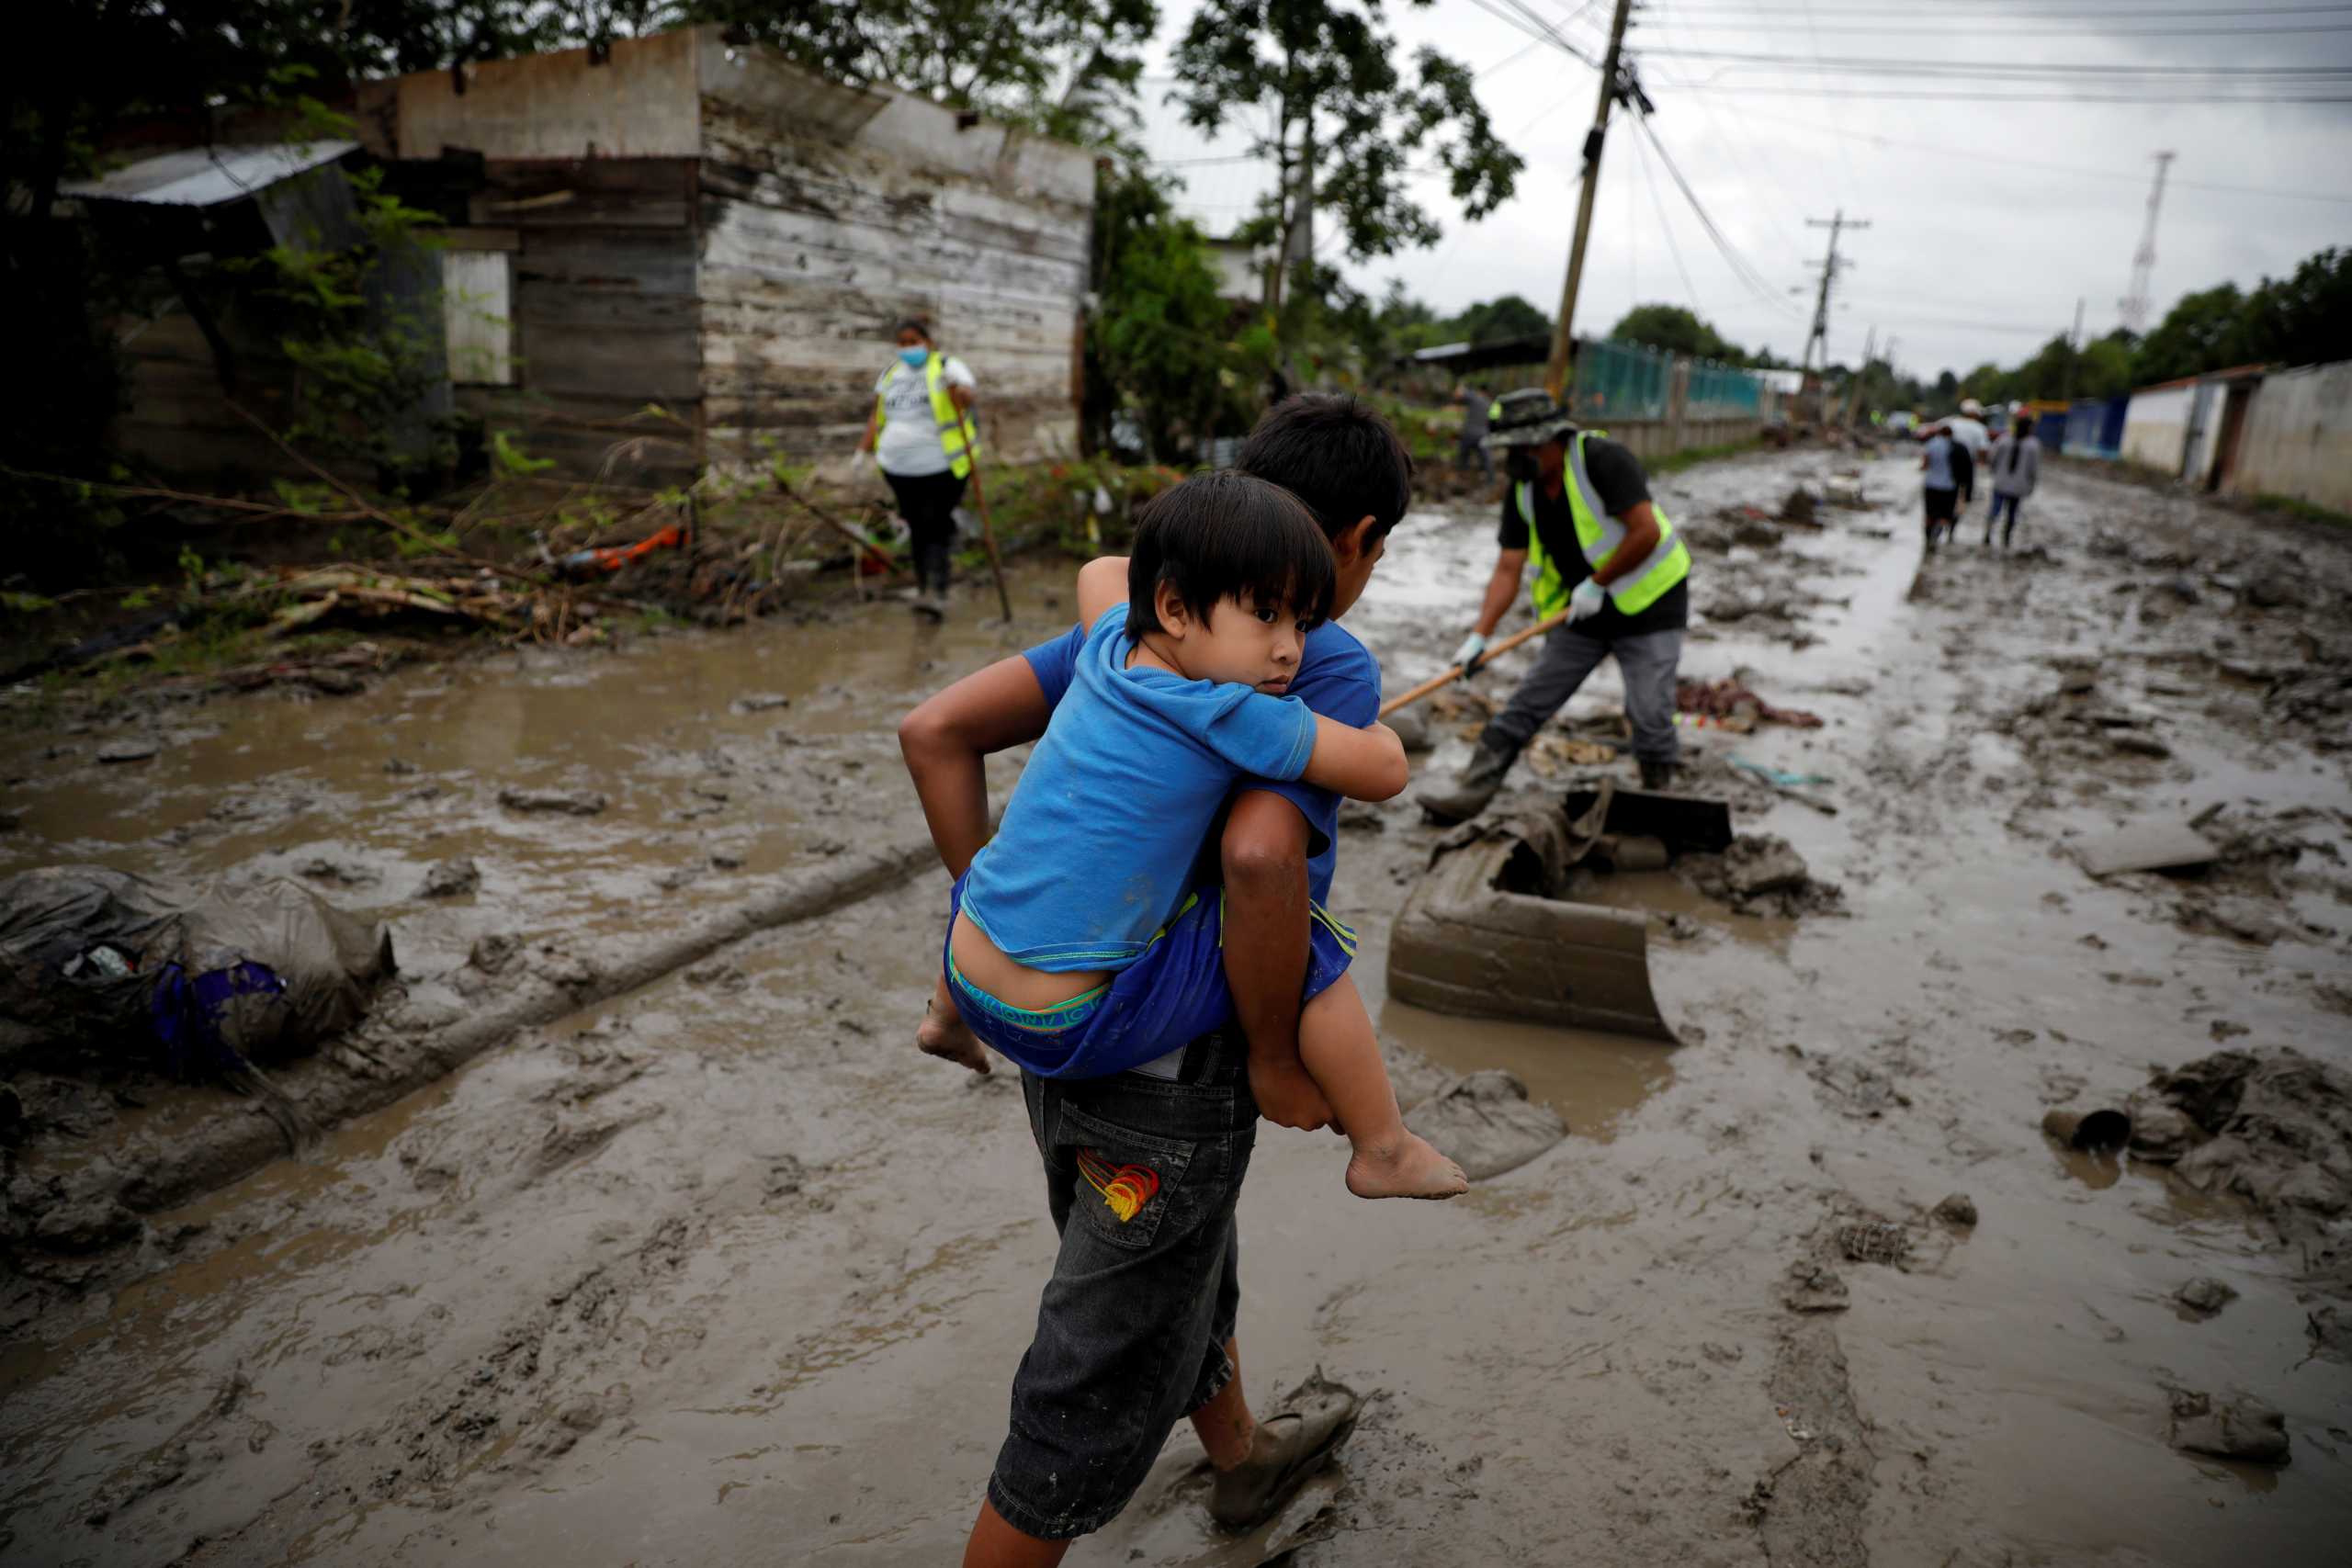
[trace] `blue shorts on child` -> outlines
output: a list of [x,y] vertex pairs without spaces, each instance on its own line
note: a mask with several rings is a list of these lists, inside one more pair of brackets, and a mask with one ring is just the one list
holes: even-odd
[[[1166,1055],[1230,1021],[1233,1004],[1223,965],[1223,889],[1212,886],[1193,893],[1135,961],[1091,991],[1051,1010],[1034,1010],[1012,1007],[968,982],[957,970],[951,947],[955,919],[962,906],[965,880],[959,876],[952,887],[948,932],[942,964],[960,1014],[978,1037],[1025,1070],[1047,1077],[1094,1077],[1125,1071]],[[1354,957],[1356,935],[1317,905],[1310,905],[1310,955],[1301,999],[1310,999],[1340,979]]]

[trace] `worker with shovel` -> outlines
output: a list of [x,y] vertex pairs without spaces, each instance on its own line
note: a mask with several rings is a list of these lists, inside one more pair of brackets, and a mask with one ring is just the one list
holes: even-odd
[[1504,456],[1507,479],[1499,533],[1500,554],[1475,626],[1453,660],[1466,675],[1475,673],[1528,568],[1534,566],[1533,605],[1540,621],[1552,624],[1537,665],[1480,735],[1471,761],[1451,786],[1426,789],[1417,797],[1430,816],[1449,823],[1475,816],[1492,799],[1522,749],[1605,659],[1614,656],[1623,679],[1634,754],[1645,789],[1670,786],[1678,755],[1675,713],[1676,677],[1688,617],[1690,552],[1649,492],[1645,471],[1631,452],[1597,432],[1584,431],[1543,390],[1509,392],[1498,401],[1488,439]]

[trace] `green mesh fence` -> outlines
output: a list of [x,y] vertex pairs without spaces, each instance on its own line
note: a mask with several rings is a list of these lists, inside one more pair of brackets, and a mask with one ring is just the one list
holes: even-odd
[[1685,418],[1695,420],[1752,416],[1760,412],[1761,382],[1754,374],[1709,361],[1693,360],[1690,366]]
[[1668,412],[1672,381],[1672,356],[1637,344],[1609,341],[1587,341],[1578,343],[1570,397],[1571,412],[1579,422],[1600,425],[1612,419],[1626,420],[1664,418]]

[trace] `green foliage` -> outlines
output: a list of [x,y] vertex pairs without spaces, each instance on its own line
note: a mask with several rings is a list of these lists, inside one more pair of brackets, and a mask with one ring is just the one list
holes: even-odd
[[1143,64],[1141,51],[1159,25],[1157,0],[861,0],[855,5],[807,0],[640,0],[639,11],[668,21],[720,21],[825,74],[853,83],[886,83],[958,107],[973,108],[1067,140],[1092,145],[1112,143],[1134,127],[1132,95]]
[[494,429],[490,434],[490,458],[493,474],[502,479],[519,479],[548,471],[555,466],[554,459],[532,457],[514,443],[514,432],[504,429]]
[[1348,256],[1360,261],[1430,245],[1442,236],[1435,217],[1412,198],[1407,176],[1415,159],[1427,152],[1447,175],[1451,194],[1472,220],[1483,217],[1511,195],[1523,161],[1494,133],[1465,67],[1430,48],[1417,52],[1412,80],[1400,70],[1378,0],[1203,0],[1175,51],[1176,92],[1188,123],[1212,133],[1237,120],[1253,128],[1271,118],[1271,130],[1254,135],[1250,151],[1275,169],[1275,186],[1252,235],[1292,254],[1291,240],[1306,217],[1306,192],[1317,214],[1337,225]]
[[1160,184],[1131,168],[1100,177],[1094,215],[1093,276],[1097,302],[1087,325],[1089,420],[1093,446],[1105,445],[1111,415],[1121,405],[1142,424],[1149,452],[1170,457],[1231,426],[1246,424],[1271,358],[1271,337],[1262,325],[1236,321],[1238,309],[1219,294],[1219,277],[1204,237],[1194,224],[1175,214]]
[[1660,303],[1639,306],[1628,312],[1608,333],[1609,339],[1636,343],[1670,353],[1736,363],[1743,353],[1687,308]]

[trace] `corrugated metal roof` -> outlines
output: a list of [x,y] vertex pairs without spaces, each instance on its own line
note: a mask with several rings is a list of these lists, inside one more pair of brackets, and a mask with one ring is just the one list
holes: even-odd
[[205,147],[181,150],[145,159],[95,180],[61,185],[61,194],[85,200],[107,200],[207,208],[249,197],[286,179],[339,159],[359,146],[355,141],[337,140],[261,145]]

